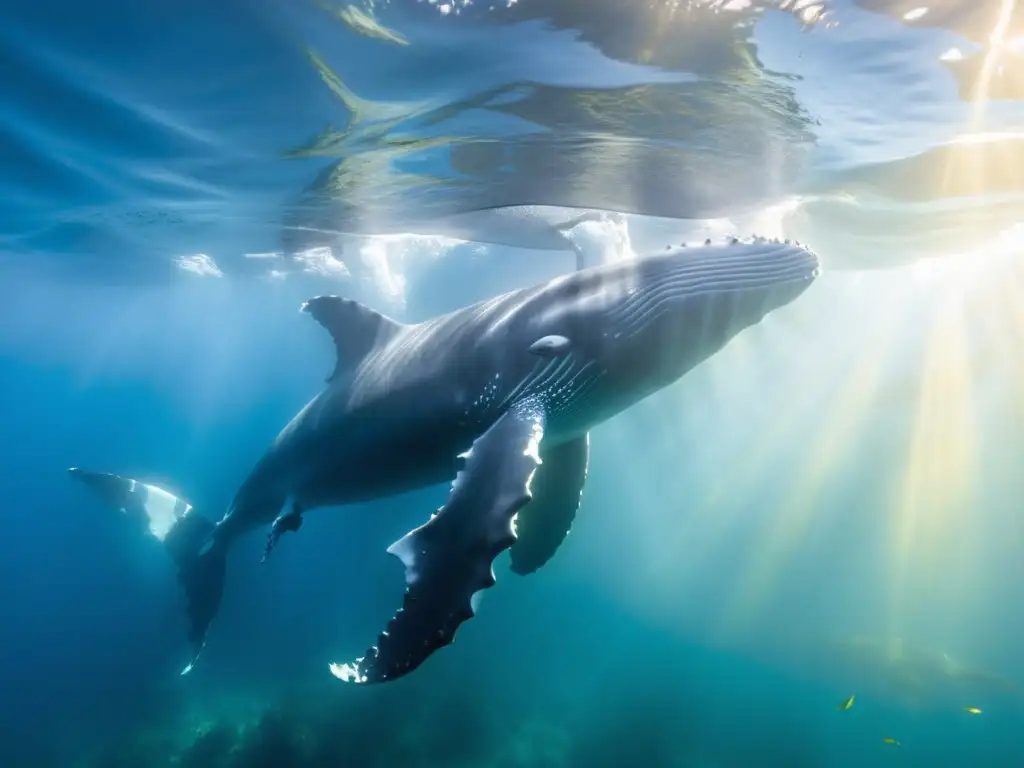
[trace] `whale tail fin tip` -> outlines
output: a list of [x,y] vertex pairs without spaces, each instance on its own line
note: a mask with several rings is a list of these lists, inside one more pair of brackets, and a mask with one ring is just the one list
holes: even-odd
[[[181,674],[190,672],[205,646],[207,630],[218,612],[223,592],[226,567],[227,546],[215,536],[216,525],[206,518],[190,511],[169,534],[165,543],[178,571],[178,577],[186,596],[188,627],[188,637],[192,652],[190,661]],[[173,545],[169,540],[180,537]]]
[[217,534],[216,524],[197,513],[191,505],[159,486],[116,475],[73,468],[68,472],[90,488],[108,506],[148,524],[148,532],[162,543],[177,568],[179,580],[186,595],[189,639],[192,653],[190,662],[181,674],[191,671],[205,644],[207,631],[219,608],[224,585],[227,545]]

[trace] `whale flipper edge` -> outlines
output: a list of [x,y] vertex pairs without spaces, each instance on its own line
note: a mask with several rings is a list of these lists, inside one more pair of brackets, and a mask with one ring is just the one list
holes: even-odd
[[348,664],[331,664],[332,674],[348,682],[377,683],[396,679],[416,669],[431,653],[453,642],[458,625],[473,617],[478,593],[494,585],[493,560],[516,541],[512,519],[531,499],[530,483],[541,461],[538,452],[545,424],[544,408],[534,403],[520,403],[507,410],[464,454],[465,465],[455,478],[449,498],[431,519],[391,545],[387,550],[404,562],[407,587],[402,606],[363,658]]
[[517,540],[511,549],[511,570],[518,575],[532,574],[550,560],[567,536],[577,513],[587,475],[589,459],[589,432],[580,437],[540,452],[543,464],[538,471],[531,486],[532,499],[517,516],[516,527]]

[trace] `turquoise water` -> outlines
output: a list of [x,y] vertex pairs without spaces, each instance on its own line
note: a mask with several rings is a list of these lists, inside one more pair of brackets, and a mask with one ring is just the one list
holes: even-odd
[[[0,766],[1022,766],[1023,492],[1024,36],[1020,10],[1012,0],[746,3],[552,0],[362,3],[8,0],[0,14],[0,403],[0,489],[5,500],[0,585],[6,611],[0,643]],[[261,565],[262,535],[246,539],[232,552],[224,601],[200,663],[188,677],[183,599],[165,551],[67,479],[66,467],[83,466],[162,483],[216,519],[269,442],[330,374],[333,351],[324,331],[296,310],[307,297],[336,292],[411,322],[572,271],[577,251],[590,263],[632,259],[674,243],[754,233],[809,242],[826,269],[814,286],[672,386],[593,431],[590,474],[572,534],[549,565],[525,579],[496,562],[497,584],[455,642],[405,679],[369,689],[345,687],[327,667],[361,653],[399,603],[402,569],[384,550],[445,500],[445,486],[368,504],[316,512]]]

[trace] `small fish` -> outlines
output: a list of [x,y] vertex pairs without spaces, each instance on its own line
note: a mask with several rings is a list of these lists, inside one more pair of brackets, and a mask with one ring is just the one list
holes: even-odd
[[855,695],[852,695],[835,708],[838,710],[843,711],[851,709],[855,701]]
[[963,710],[967,713],[973,715],[979,715],[983,712],[981,709],[974,707],[964,707]]
[[900,747],[901,745],[899,741],[891,737],[885,737],[882,739],[884,743]]

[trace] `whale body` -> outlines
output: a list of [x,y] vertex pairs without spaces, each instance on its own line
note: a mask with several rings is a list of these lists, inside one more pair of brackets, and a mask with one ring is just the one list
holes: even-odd
[[203,647],[223,589],[226,552],[239,537],[270,524],[265,558],[286,531],[298,531],[305,513],[316,507],[362,502],[452,480],[450,496],[428,521],[388,547],[404,563],[407,587],[403,605],[362,659],[330,666],[336,677],[361,684],[393,680],[415,669],[434,651],[451,643],[460,624],[474,615],[477,594],[495,584],[492,561],[509,548],[513,572],[533,573],[553,556],[574,522],[587,473],[590,429],[675,381],[724,346],[734,336],[800,295],[819,275],[819,260],[807,247],[775,241],[734,239],[721,244],[673,248],[653,256],[584,269],[416,324],[402,324],[356,302],[334,296],[312,298],[301,307],[332,335],[338,360],[324,387],[282,430],[242,484],[224,517],[215,524],[163,489],[128,478],[76,469],[71,471],[115,508],[144,517],[175,559],[188,602],[191,669]]

